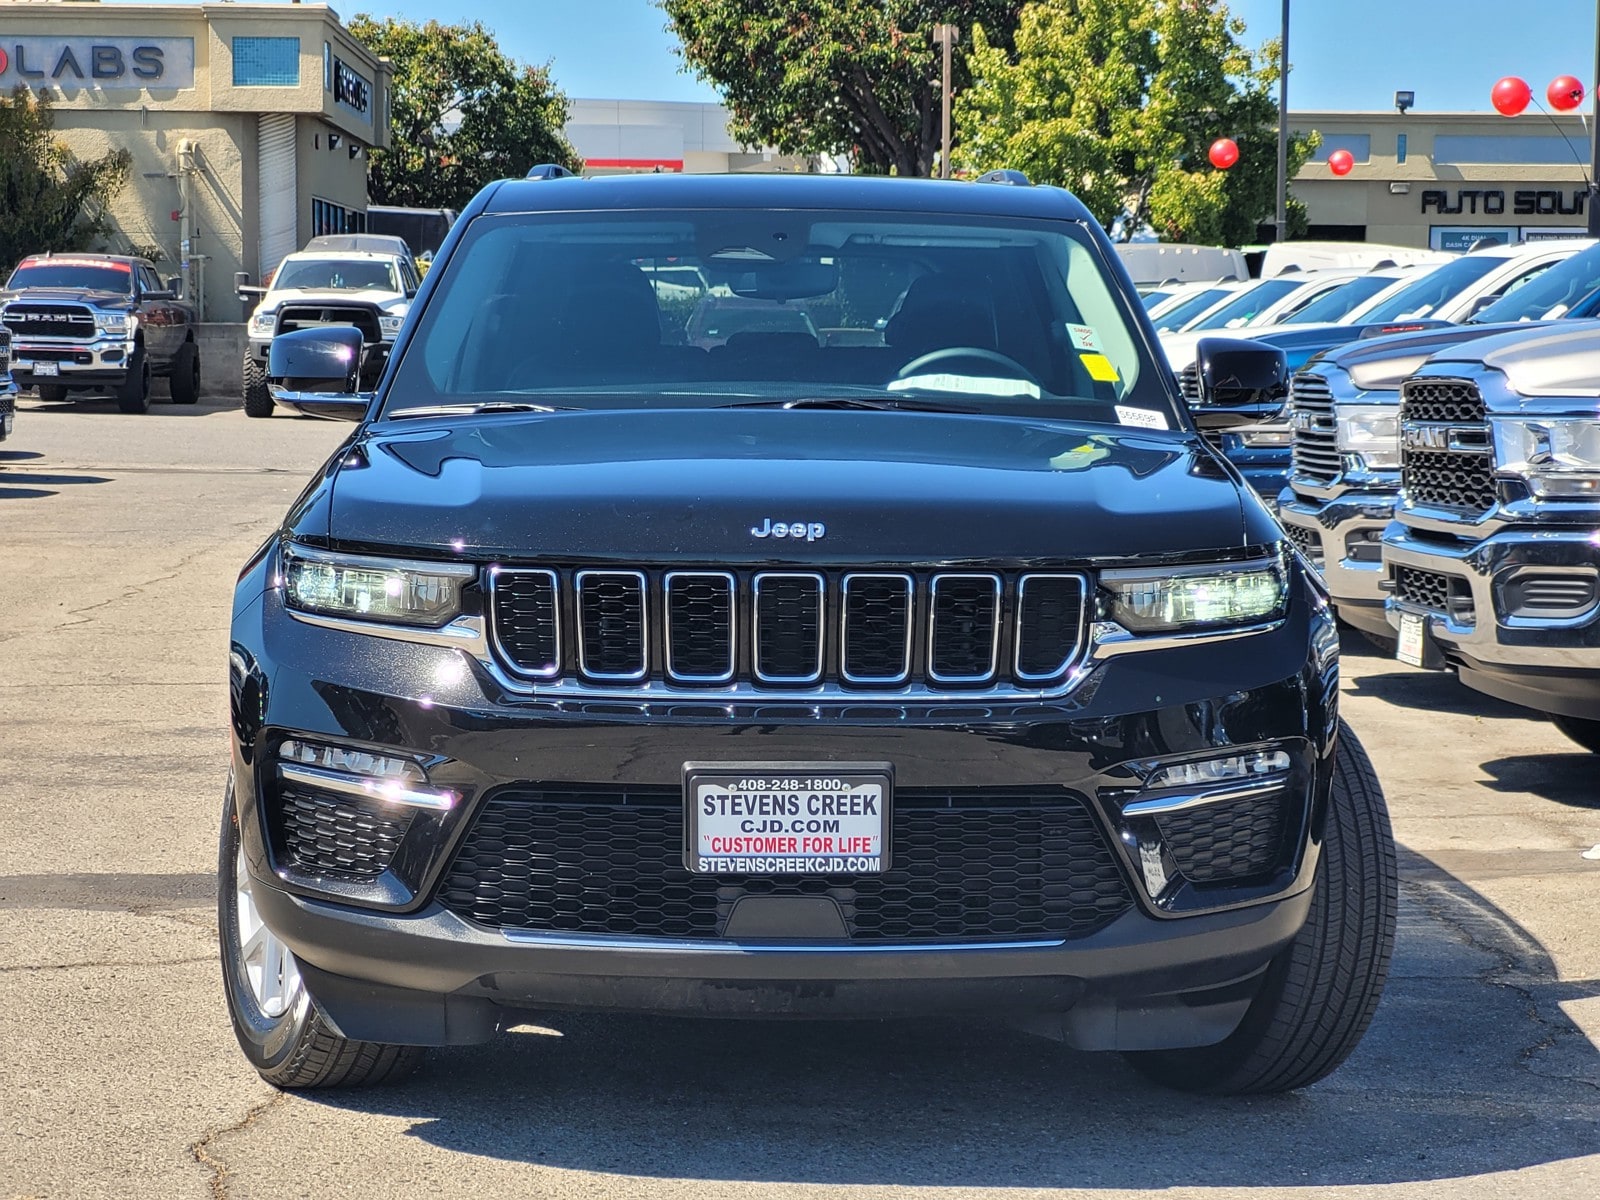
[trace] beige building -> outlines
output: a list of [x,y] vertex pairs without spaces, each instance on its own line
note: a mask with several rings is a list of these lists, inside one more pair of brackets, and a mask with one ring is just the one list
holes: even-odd
[[365,225],[367,148],[387,146],[390,70],[352,37],[327,5],[288,3],[155,4],[35,3],[0,1],[0,88],[50,89],[59,137],[73,155],[86,159],[122,147],[134,156],[130,179],[111,207],[113,231],[104,249],[155,253],[162,275],[183,275],[186,295],[200,303],[205,321],[238,321],[244,314],[234,292],[235,271],[258,278],[317,233],[361,230]]
[[683,173],[805,172],[809,167],[805,157],[781,155],[769,149],[745,147],[729,133],[729,111],[722,105],[713,103],[579,98],[570,101],[565,135],[585,161],[584,174],[589,176],[657,171]]
[[[1304,112],[1291,114],[1291,129],[1320,132],[1323,139],[1315,160],[1299,171],[1292,192],[1307,205],[1311,237],[1459,250],[1488,235],[1512,242],[1548,237],[1586,234],[1590,141],[1580,117],[1560,115],[1550,119],[1530,108],[1528,113],[1512,120],[1494,114],[1340,113]],[[1347,149],[1356,161],[1352,172],[1336,177],[1326,165],[1330,152]]]

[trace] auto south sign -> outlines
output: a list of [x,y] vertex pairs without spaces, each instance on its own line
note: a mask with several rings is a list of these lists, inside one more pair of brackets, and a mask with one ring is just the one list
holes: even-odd
[[77,88],[104,89],[181,89],[194,87],[195,54],[193,38],[0,37],[0,88],[54,86],[67,91]]

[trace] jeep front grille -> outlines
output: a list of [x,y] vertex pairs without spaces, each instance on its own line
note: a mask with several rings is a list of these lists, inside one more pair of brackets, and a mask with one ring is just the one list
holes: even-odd
[[1081,655],[1085,639],[1087,584],[1081,575],[1066,573],[661,569],[497,568],[491,575],[489,608],[494,650],[515,676],[568,688],[754,689],[766,694],[834,688],[866,693],[876,690],[951,692],[1010,688],[1032,690],[1061,683]]
[[1293,377],[1291,388],[1293,438],[1292,445],[1292,480],[1320,487],[1330,486],[1338,481],[1342,473],[1342,460],[1337,445],[1337,425],[1331,386],[1321,375],[1301,373]]
[[92,340],[95,335],[95,323],[93,313],[88,307],[81,305],[18,301],[6,305],[0,320],[13,335],[21,338],[44,337]]
[[1452,510],[1467,520],[1475,519],[1494,508],[1497,497],[1492,453],[1483,399],[1476,385],[1467,380],[1413,379],[1403,384],[1400,416],[1402,445],[1402,492],[1410,503]]

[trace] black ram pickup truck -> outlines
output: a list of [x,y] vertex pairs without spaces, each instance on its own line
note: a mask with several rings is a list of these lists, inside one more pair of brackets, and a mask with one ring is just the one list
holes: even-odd
[[[283,1088],[371,1083],[406,1071],[424,1046],[481,1042],[534,1009],[622,1010],[724,1017],[956,1013],[1017,1021],[1085,1048],[1123,1051],[1154,1080],[1213,1093],[1280,1091],[1317,1081],[1351,1053],[1378,1005],[1393,942],[1397,867],[1384,801],[1365,754],[1338,716],[1337,634],[1325,593],[1258,498],[1198,432],[1272,420],[1288,391],[1282,352],[1243,341],[1202,342],[1195,415],[1183,403],[1129,279],[1091,214],[1071,195],[1005,174],[995,183],[773,176],[552,178],[492,184],[463,213],[427,279],[374,394],[357,391],[360,331],[327,326],[277,336],[268,373],[277,403],[358,423],[239,576],[231,631],[232,759],[219,856],[223,978],[237,1039],[262,1076]],[[802,328],[737,332],[709,349],[684,336],[699,299],[651,280],[656,264],[696,267],[708,291],[803,310]]]
[[149,409],[152,377],[168,377],[174,403],[195,404],[200,391],[200,363],[195,333],[196,310],[176,298],[176,279],[163,282],[147,259],[103,254],[35,255],[21,261],[0,293],[0,322],[13,334],[13,369],[19,386],[36,388],[41,399],[58,402],[83,391],[109,392],[123,412],[138,413]]

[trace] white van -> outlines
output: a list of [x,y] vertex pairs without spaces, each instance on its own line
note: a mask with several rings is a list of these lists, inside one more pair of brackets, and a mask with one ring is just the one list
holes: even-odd
[[1242,251],[1223,248],[1173,243],[1116,243],[1116,248],[1136,286],[1142,287],[1173,281],[1211,281],[1249,278],[1249,270]]
[[1368,269],[1380,266],[1396,266],[1413,264],[1442,265],[1458,257],[1452,253],[1421,248],[1365,243],[1326,241],[1291,241],[1269,245],[1266,249],[1260,269],[1261,278],[1270,278],[1293,268],[1304,272],[1333,269]]

